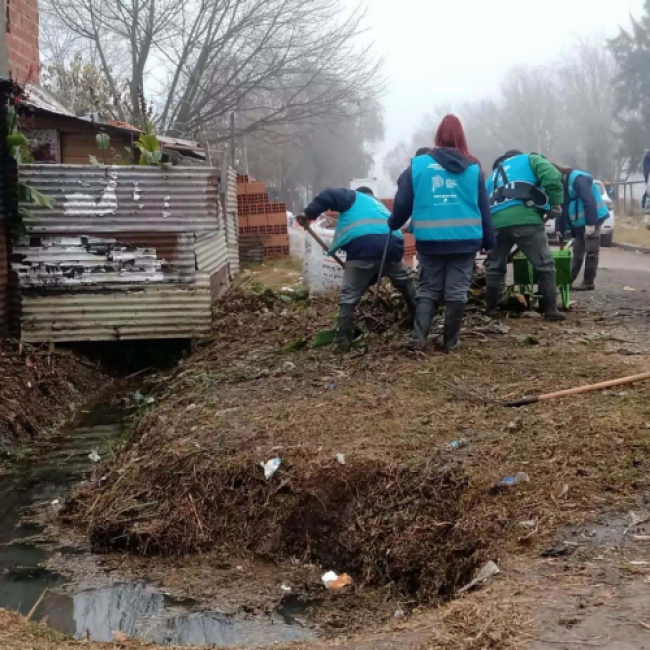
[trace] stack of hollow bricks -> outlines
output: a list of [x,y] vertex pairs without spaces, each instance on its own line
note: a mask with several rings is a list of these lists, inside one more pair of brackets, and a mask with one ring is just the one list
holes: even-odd
[[[405,242],[404,253],[404,261],[408,266],[412,266],[416,255],[416,248],[414,236],[404,230],[403,233]],[[388,210],[392,213],[393,209],[394,201],[393,199],[380,199],[382,203],[386,206]],[[331,218],[334,218],[338,217],[338,213],[329,211],[325,215]]]
[[26,85],[26,81],[39,82],[39,16],[37,0],[7,0],[7,30],[6,39],[9,68],[12,77],[22,85]]
[[271,203],[264,182],[251,180],[247,175],[239,175],[238,180],[238,209],[240,238],[261,240],[264,245],[264,258],[288,256],[290,251],[287,224],[286,203]]

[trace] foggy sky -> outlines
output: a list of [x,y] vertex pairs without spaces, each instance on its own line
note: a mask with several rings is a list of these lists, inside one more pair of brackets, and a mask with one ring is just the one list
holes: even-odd
[[[408,140],[424,115],[438,105],[482,98],[495,94],[501,81],[509,68],[517,64],[543,64],[551,61],[567,49],[576,38],[594,36],[610,37],[617,34],[619,25],[629,26],[629,14],[640,16],[644,0],[367,0],[369,29],[378,49],[385,56],[388,87],[384,101],[386,129],[386,143],[380,148],[385,152],[402,139]],[[350,5],[357,4],[354,0],[346,0]]]

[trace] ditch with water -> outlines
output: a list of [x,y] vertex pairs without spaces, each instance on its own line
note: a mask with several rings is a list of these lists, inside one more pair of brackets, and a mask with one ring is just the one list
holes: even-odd
[[125,405],[114,406],[111,393],[89,403],[65,429],[60,440],[43,455],[18,464],[14,471],[0,479],[0,607],[31,615],[31,620],[44,621],[52,628],[75,637],[101,641],[112,641],[116,630],[128,636],[164,645],[225,646],[248,646],[285,641],[314,638],[313,631],[301,625],[294,617],[297,613],[289,607],[264,616],[234,616],[202,609],[197,603],[172,599],[154,586],[143,582],[111,584],[90,589],[77,587],[67,578],[43,568],[54,552],[74,557],[88,552],[77,549],[40,546],[31,539],[43,532],[39,526],[22,522],[25,512],[35,507],[56,507],[66,494],[92,467],[95,454],[104,452],[128,433],[128,409]]

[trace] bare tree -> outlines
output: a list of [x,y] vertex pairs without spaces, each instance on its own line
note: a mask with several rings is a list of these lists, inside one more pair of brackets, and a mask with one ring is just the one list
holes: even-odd
[[53,11],[70,32],[92,44],[97,52],[102,70],[117,100],[121,79],[107,53],[107,45],[115,46],[116,40],[129,67],[127,76],[131,119],[143,121],[140,98],[144,91],[155,94],[158,123],[165,132],[188,136],[206,125],[222,135],[226,117],[233,112],[238,115],[237,126],[239,132],[253,132],[259,128],[298,122],[326,115],[336,118],[361,113],[366,103],[376,98],[380,87],[380,62],[372,57],[368,47],[360,46],[357,36],[362,32],[363,11],[357,9],[347,16],[338,0],[50,0]]

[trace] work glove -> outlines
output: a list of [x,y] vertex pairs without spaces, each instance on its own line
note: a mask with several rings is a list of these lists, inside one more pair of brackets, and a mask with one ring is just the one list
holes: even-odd
[[300,213],[296,218],[297,221],[300,226],[306,229],[308,227],[309,223],[309,219],[304,213]]
[[551,208],[547,215],[549,219],[556,219],[562,216],[563,212],[563,209],[561,205],[556,205]]
[[591,225],[587,225],[585,229],[585,233],[587,237],[591,237],[595,234],[596,230],[596,226]]

